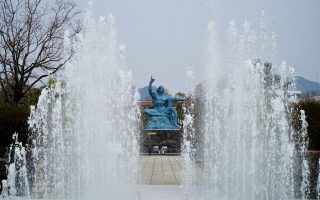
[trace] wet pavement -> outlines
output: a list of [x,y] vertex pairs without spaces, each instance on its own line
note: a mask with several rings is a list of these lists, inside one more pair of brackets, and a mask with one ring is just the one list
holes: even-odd
[[169,156],[161,155],[153,156],[155,155],[147,156],[141,156],[140,159],[140,170],[141,168],[140,184],[161,185],[177,185],[181,183],[181,172],[182,174],[181,158],[178,156]]

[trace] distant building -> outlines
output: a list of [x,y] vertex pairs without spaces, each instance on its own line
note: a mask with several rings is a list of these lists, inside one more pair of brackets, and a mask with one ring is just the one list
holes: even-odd
[[290,91],[288,91],[288,94],[291,95],[301,95],[301,91],[296,90],[292,91],[294,90]]
[[143,108],[146,107],[152,106],[152,100],[147,99],[145,100],[139,100],[138,105],[139,103],[139,106]]
[[[140,100],[144,101],[143,100],[151,99],[151,98],[149,94],[148,86],[144,86],[146,87],[139,88],[138,91],[140,96]],[[154,85],[153,87],[152,87],[154,91],[157,89]]]
[[301,93],[302,95],[301,91],[297,90],[290,90],[289,89],[288,94],[290,97],[294,97],[301,98]]

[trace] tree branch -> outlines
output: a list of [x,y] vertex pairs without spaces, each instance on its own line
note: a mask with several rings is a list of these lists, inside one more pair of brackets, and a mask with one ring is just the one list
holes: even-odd
[[[72,49],[68,52],[64,53],[63,46],[64,32],[67,26],[74,24],[73,20],[79,12],[75,12],[75,5],[67,0],[57,0],[55,4],[50,3],[45,0],[0,0],[0,86],[1,90],[8,99],[12,99],[14,97],[18,99],[29,91],[37,82],[42,81],[42,79],[55,73],[70,59],[73,54]],[[70,35],[74,36],[79,29]]]

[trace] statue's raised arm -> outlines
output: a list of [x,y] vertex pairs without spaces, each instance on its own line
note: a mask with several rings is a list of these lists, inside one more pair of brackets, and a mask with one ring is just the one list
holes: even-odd
[[150,96],[153,98],[155,98],[155,94],[152,89],[152,84],[155,80],[151,75],[151,78],[149,84],[149,88],[148,88]]

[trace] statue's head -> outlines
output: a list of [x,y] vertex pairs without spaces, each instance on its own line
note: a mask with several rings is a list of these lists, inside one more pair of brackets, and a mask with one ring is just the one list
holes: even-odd
[[163,86],[159,86],[157,90],[157,93],[160,94],[164,94],[164,87]]

